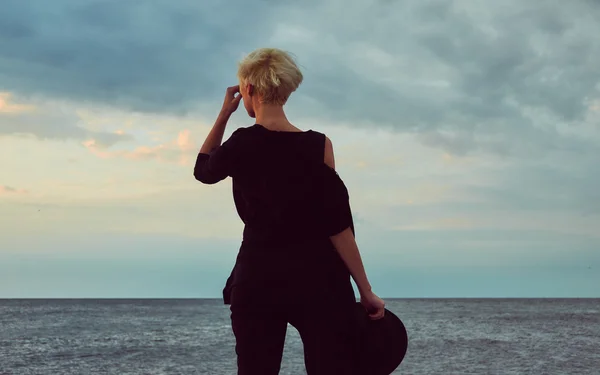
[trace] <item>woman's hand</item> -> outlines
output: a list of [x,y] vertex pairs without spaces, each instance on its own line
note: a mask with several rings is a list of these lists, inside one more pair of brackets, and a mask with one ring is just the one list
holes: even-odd
[[371,291],[361,294],[360,302],[367,311],[371,319],[375,320],[383,318],[385,313],[385,304],[383,300]]
[[238,107],[242,97],[240,90],[239,85],[235,85],[237,86],[232,86],[227,88],[222,109],[221,110],[221,114],[228,116],[235,112]]
[[210,154],[215,149],[221,145],[224,132],[228,121],[231,114],[237,110],[240,101],[242,97],[239,91],[239,85],[238,85],[227,88],[222,108],[213,126],[199,152],[205,154]]

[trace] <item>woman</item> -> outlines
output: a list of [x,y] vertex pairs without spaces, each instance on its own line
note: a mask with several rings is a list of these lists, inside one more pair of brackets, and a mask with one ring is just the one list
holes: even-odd
[[[238,375],[278,375],[288,322],[297,329],[303,342],[306,368],[309,375],[332,374],[341,375],[354,373],[355,364],[352,360],[356,342],[352,325],[352,312],[356,302],[350,279],[350,274],[358,287],[362,303],[374,320],[384,316],[384,302],[371,290],[353,234],[352,220],[347,199],[339,190],[346,191],[340,179],[337,191],[328,181],[327,172],[337,176],[331,140],[322,133],[313,130],[303,131],[289,122],[282,107],[304,78],[290,54],[278,49],[264,48],[253,52],[240,62],[238,72],[239,85],[227,88],[222,110],[199,152],[194,172],[195,178],[206,184],[214,184],[231,175],[236,208],[245,225],[242,242],[236,263],[224,294],[226,303],[230,303],[232,327],[236,340]],[[226,142],[221,143],[228,119],[242,101],[249,116],[256,119],[254,125],[236,130]]]

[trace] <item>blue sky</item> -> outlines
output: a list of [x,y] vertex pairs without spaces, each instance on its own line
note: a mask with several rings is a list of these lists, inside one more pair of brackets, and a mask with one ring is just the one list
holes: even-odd
[[[77,0],[32,1],[4,0],[0,20],[0,297],[219,297],[240,244],[242,227],[232,203],[230,179],[213,186],[202,185],[191,177],[194,159],[216,116],[225,88],[236,83],[236,62],[257,47],[273,46],[294,52],[306,78],[286,106],[292,123],[301,128],[322,131],[332,139],[339,173],[348,185],[357,226],[357,238],[374,290],[384,297],[600,297],[600,46],[600,5],[590,1],[555,3],[504,1],[497,4],[468,1],[313,1],[297,3],[264,1],[203,2],[182,0],[132,2]],[[226,137],[237,128],[254,123],[240,110],[230,121]]]

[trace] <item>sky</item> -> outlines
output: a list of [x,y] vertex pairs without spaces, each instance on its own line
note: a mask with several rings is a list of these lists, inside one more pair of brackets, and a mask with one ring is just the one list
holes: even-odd
[[[419,0],[233,1],[160,0],[149,2],[106,0],[3,0],[0,13],[0,298],[219,298],[238,251],[243,227],[232,202],[231,179],[209,186],[193,180],[193,161],[218,112],[227,86],[236,85],[237,62],[258,47],[277,47],[294,53],[306,79],[284,107],[292,124],[326,133],[333,142],[337,170],[348,187],[361,254],[374,291],[384,298],[487,297],[600,297],[600,37],[600,3],[588,0],[533,2],[510,0],[496,2]],[[228,123],[225,139],[236,129],[254,124],[241,107]]]

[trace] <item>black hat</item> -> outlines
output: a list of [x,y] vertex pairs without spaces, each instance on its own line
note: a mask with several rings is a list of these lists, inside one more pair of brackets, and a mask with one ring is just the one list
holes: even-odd
[[358,359],[360,364],[359,365],[362,374],[375,375],[391,375],[400,364],[404,358],[408,347],[408,337],[406,329],[402,321],[393,313],[386,309],[383,318],[376,320],[372,320],[361,303],[356,302],[356,319],[358,323],[359,335]]

